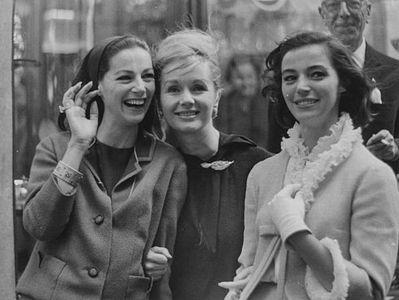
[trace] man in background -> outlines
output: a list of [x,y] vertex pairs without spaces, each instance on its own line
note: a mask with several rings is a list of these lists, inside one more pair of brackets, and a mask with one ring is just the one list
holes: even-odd
[[[398,175],[399,171],[399,152],[398,148],[399,138],[399,61],[383,54],[371,47],[366,41],[363,34],[365,27],[369,20],[372,6],[370,0],[322,0],[319,12],[325,24],[329,31],[346,45],[353,53],[353,57],[358,64],[376,85],[376,89],[372,92],[372,111],[375,115],[374,118],[368,126],[362,129],[362,133],[364,141],[369,150],[376,156],[389,164]],[[391,290],[399,290],[399,269],[397,268]]]
[[[399,61],[383,54],[371,47],[366,41],[364,37],[364,30],[370,18],[372,5],[370,0],[322,0],[319,8],[319,12],[325,25],[331,33],[335,36],[353,52],[353,57],[360,67],[364,70],[376,87],[372,94],[372,100],[371,109],[374,115],[372,121],[366,127],[362,128],[362,133],[364,142],[370,151],[379,158],[389,164],[397,175],[399,171]],[[281,129],[272,116],[269,119],[269,132],[267,149],[272,152],[279,152],[281,140],[286,131]],[[273,110],[272,103],[269,110]]]
[[328,30],[335,36],[353,52],[353,57],[358,64],[375,84],[376,88],[372,94],[372,111],[375,115],[371,123],[363,129],[363,139],[368,148],[372,152],[379,158],[390,164],[396,173],[399,173],[399,150],[398,146],[399,140],[399,61],[383,54],[371,47],[366,41],[363,34],[370,17],[372,4],[369,0],[322,0],[319,12]]

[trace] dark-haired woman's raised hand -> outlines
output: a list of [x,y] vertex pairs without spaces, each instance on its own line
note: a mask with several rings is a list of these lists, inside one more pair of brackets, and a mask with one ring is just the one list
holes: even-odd
[[95,137],[98,125],[98,107],[96,102],[93,102],[90,107],[90,114],[88,119],[86,116],[86,109],[88,105],[95,96],[98,95],[98,90],[90,91],[92,87],[92,81],[81,87],[82,83],[80,82],[66,90],[63,99],[63,105],[60,109],[65,111],[71,133],[71,143],[83,147],[88,147]]

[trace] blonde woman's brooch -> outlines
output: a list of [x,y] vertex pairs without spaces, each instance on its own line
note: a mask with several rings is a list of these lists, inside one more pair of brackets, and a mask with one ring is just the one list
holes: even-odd
[[217,160],[219,161],[214,161],[210,163],[205,162],[201,163],[201,167],[206,168],[210,168],[214,170],[219,171],[223,170],[227,168],[235,162],[233,161],[227,161]]

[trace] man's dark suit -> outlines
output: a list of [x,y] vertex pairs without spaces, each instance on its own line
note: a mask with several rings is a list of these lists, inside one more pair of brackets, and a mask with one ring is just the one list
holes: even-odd
[[[369,77],[375,80],[377,87],[380,89],[381,93],[382,104],[372,104],[372,112],[376,114],[372,122],[363,129],[363,138],[366,143],[373,133],[376,133],[382,129],[387,129],[394,137],[397,144],[399,144],[399,61],[383,54],[366,44],[366,48],[364,70]],[[396,173],[399,173],[399,161],[393,162],[386,162],[392,166]]]
[[[372,135],[383,129],[387,129],[394,137],[399,146],[399,61],[383,54],[374,49],[370,45],[366,44],[366,48],[364,70],[370,79],[374,79],[378,88],[380,89],[381,93],[382,104],[372,104],[372,112],[376,114],[371,123],[362,130],[363,139],[365,144]],[[282,129],[276,122],[274,116],[269,115],[269,132],[267,149],[275,153],[281,150],[280,146],[282,137],[286,134],[286,130]],[[399,161],[393,162],[386,162],[394,169],[395,173],[399,173]],[[269,105],[269,113],[273,115],[273,104]]]

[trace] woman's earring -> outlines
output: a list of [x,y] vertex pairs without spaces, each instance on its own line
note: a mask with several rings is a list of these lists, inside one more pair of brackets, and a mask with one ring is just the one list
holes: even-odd
[[218,108],[216,107],[214,107],[212,111],[212,119],[215,119],[217,117],[218,113]]
[[98,96],[100,96],[101,98],[102,94],[102,86],[100,84],[100,82],[97,88],[98,92]]

